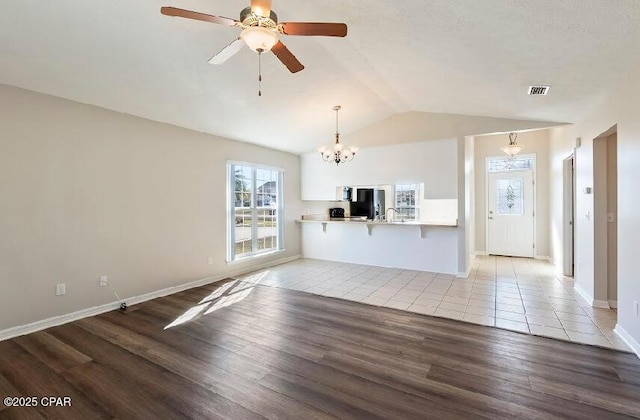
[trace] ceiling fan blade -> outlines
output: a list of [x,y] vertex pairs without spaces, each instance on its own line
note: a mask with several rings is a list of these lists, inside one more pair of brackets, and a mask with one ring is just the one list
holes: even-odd
[[233,19],[196,12],[172,7],[162,7],[161,12],[163,15],[170,16],[187,18],[219,24],[230,26],[236,26],[239,22]]
[[241,38],[238,38],[232,42],[220,51],[209,60],[209,64],[215,65],[219,65],[225,62],[243,48],[245,44]]
[[347,34],[347,25],[343,23],[330,23],[308,22],[285,22],[280,25],[283,34],[288,35],[313,36],[324,36],[345,37]]
[[251,11],[256,14],[265,17],[270,17],[271,6],[272,0],[251,0]]
[[304,67],[290,51],[282,42],[278,41],[272,48],[271,50],[284,65],[288,68],[291,73],[295,73],[300,71],[304,69]]

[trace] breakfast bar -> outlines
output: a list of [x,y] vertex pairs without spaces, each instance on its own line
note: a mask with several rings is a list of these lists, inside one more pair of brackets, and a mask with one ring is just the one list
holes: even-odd
[[370,220],[331,219],[325,218],[298,219],[297,222],[301,225],[303,254],[306,258],[310,258],[407,269],[427,271],[456,275],[458,264],[458,225],[457,220],[375,222]]

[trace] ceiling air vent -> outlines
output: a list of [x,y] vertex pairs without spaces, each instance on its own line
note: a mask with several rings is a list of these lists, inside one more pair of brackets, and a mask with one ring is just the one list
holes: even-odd
[[529,86],[528,93],[528,95],[547,95],[550,87],[548,86]]

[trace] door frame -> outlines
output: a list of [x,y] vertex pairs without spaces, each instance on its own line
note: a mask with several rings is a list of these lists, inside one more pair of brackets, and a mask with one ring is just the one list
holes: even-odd
[[[575,253],[575,220],[576,198],[575,153],[573,153],[563,160],[563,246],[563,275],[570,277],[574,277]],[[570,201],[566,197],[571,197]]]
[[[533,211],[533,227],[534,249],[534,258],[538,258],[538,249],[536,245],[538,244],[537,223],[537,218],[536,214],[537,208],[537,159],[535,153],[530,153],[528,154],[519,154],[518,157],[532,157],[532,163],[533,193],[532,201]],[[485,202],[484,215],[485,237],[485,251],[488,256],[489,252],[489,231],[487,222],[489,214],[489,162],[498,158],[507,159],[506,155],[500,155],[498,156],[489,156],[485,158],[485,166],[484,170],[485,184]],[[509,171],[505,171],[505,173],[509,173]]]

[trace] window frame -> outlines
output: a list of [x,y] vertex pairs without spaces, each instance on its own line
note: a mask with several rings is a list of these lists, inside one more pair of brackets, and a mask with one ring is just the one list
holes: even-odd
[[[394,184],[393,207],[397,210],[398,214],[393,216],[395,217],[400,216],[401,220],[414,221],[419,221],[421,216],[420,213],[420,202],[421,204],[423,186],[418,181],[413,183],[400,183]],[[414,191],[414,205],[406,205],[398,206],[398,192]],[[403,213],[399,212],[402,210],[413,210],[414,216],[411,218],[406,217]],[[411,186],[414,188],[404,188]]]
[[[282,168],[242,161],[227,161],[226,165],[227,173],[226,181],[227,197],[227,226],[226,263],[232,263],[284,251],[284,176],[285,172]],[[276,235],[276,246],[265,250],[258,250],[258,237],[257,233],[259,217],[258,214],[259,210],[269,208],[264,206],[257,207],[257,193],[256,176],[258,170],[277,171],[277,196],[275,209],[277,226]],[[251,196],[249,209],[251,210],[251,248],[251,252],[243,253],[240,257],[236,254],[235,231],[236,208],[235,203],[235,182],[236,178],[235,171],[239,167],[247,167],[251,169],[251,188],[250,192]]]

